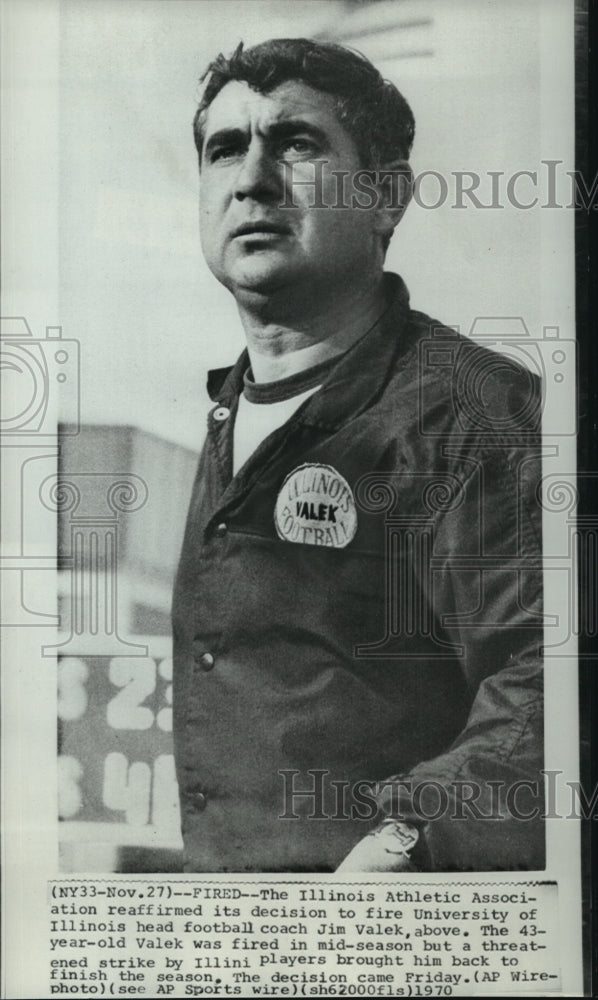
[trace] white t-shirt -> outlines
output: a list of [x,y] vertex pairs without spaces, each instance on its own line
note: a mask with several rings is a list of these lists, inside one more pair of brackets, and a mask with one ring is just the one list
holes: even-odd
[[233,476],[237,473],[266,437],[287,422],[305,400],[319,389],[327,375],[339,358],[335,357],[307,370],[275,382],[263,383],[255,383],[250,370],[244,375],[244,389],[240,396],[233,434]]
[[233,435],[233,475],[235,475],[266,437],[286,422],[306,399],[314,393],[320,386],[315,386],[297,395],[281,401],[269,403],[257,403],[249,401],[244,394],[240,394]]

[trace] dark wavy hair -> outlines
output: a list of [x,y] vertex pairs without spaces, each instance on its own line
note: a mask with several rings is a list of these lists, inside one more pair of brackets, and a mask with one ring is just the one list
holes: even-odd
[[243,81],[259,93],[267,93],[288,80],[298,80],[333,97],[338,120],[354,140],[364,169],[377,169],[398,159],[407,160],[413,143],[415,123],[411,108],[394,84],[384,79],[376,68],[361,54],[337,44],[315,42],[309,38],[271,39],[245,50],[242,41],[229,58],[221,54],[211,62],[200,80],[207,81],[193,123],[194,137],[201,164],[204,128],[207,110],[218,93],[229,81]]

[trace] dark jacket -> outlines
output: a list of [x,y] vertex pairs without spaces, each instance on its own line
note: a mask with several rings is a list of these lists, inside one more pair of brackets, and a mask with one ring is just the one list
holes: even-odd
[[[211,374],[210,389],[215,402],[194,486],[173,601],[175,752],[188,871],[331,871],[387,811],[420,825],[434,870],[544,867],[543,824],[527,818],[542,798],[534,794],[542,766],[541,561],[539,383],[526,369],[410,309],[403,281],[391,275],[392,304],[376,325],[338,361],[321,388],[284,425],[268,437],[232,479],[232,429],[247,358],[246,351],[232,369]],[[403,778],[401,788],[385,779]]]

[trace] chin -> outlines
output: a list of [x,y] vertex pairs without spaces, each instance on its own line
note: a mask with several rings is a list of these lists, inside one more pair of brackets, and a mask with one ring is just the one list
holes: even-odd
[[266,260],[260,261],[255,258],[249,262],[231,269],[224,279],[220,279],[235,296],[254,293],[265,295],[271,294],[297,280],[299,276],[294,273],[293,269],[279,265],[274,265]]

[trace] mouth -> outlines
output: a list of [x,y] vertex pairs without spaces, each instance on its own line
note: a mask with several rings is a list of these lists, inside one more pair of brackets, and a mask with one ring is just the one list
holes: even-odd
[[236,228],[232,234],[233,238],[248,236],[258,237],[269,236],[282,236],[289,235],[291,231],[289,227],[284,225],[265,221],[258,221],[244,224]]

